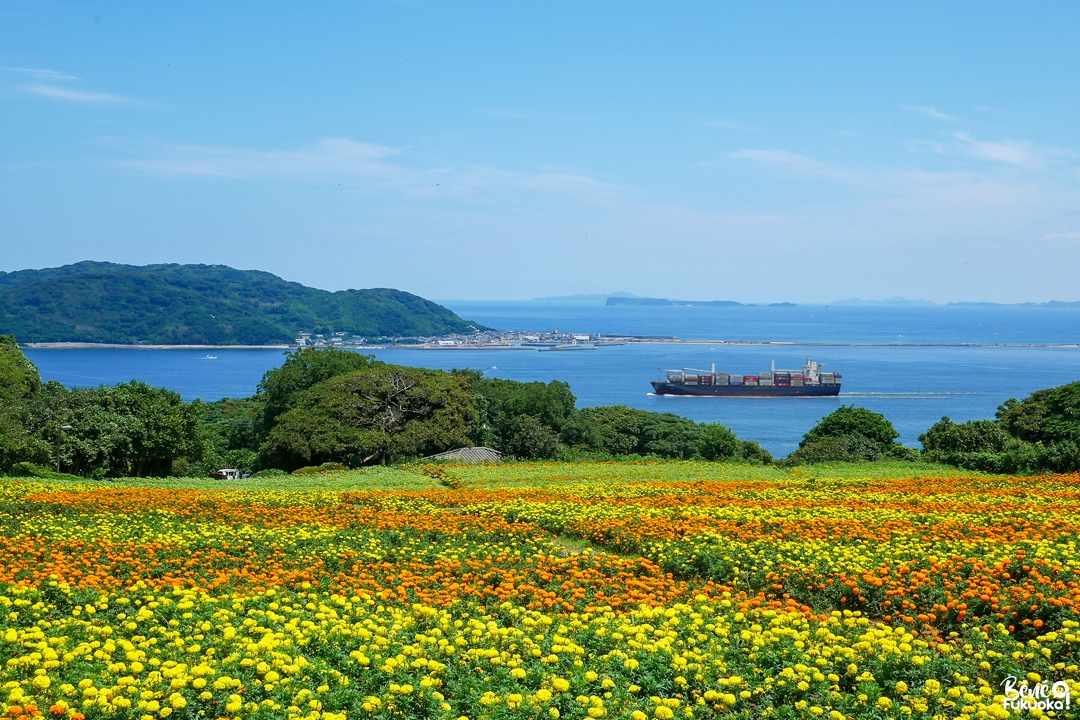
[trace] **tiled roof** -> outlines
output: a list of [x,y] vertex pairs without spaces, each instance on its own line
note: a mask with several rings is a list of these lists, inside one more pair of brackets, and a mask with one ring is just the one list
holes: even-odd
[[425,457],[426,460],[458,460],[471,463],[496,462],[502,459],[502,454],[495,450],[485,447],[468,447],[449,451]]

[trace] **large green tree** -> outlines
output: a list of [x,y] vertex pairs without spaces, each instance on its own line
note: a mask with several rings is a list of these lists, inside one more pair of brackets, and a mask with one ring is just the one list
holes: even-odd
[[997,416],[1003,427],[1011,436],[1027,442],[1049,444],[1063,442],[1080,443],[1080,381],[1057,387],[1036,391],[1023,400],[1009,399],[997,410]]
[[576,399],[566,383],[558,381],[525,383],[511,380],[483,378],[477,374],[463,376],[470,390],[477,397],[485,427],[481,432],[474,432],[474,436],[487,438],[501,451],[522,459],[539,459],[557,456],[561,451],[559,436],[566,424],[574,416]]
[[875,443],[884,451],[900,436],[890,421],[881,414],[862,407],[844,405],[825,417],[809,431],[805,434],[800,447],[826,437],[850,437],[859,435]]
[[5,470],[15,463],[26,460],[41,460],[45,450],[44,446],[35,438],[30,430],[31,420],[31,406],[36,395],[41,391],[42,385],[38,371],[31,361],[25,356],[12,335],[0,336],[0,470]]
[[192,404],[184,403],[178,393],[136,381],[110,386],[67,390],[51,382],[47,400],[37,411],[38,417],[49,418],[37,430],[37,436],[55,444],[58,425],[69,425],[73,429],[64,432],[60,452],[61,470],[96,477],[145,476],[165,476],[173,473],[173,463],[178,460],[192,461],[200,459],[204,448],[197,410]]
[[290,469],[327,462],[339,462],[352,467],[375,463],[384,463],[470,445],[476,417],[472,398],[458,377],[439,371],[380,364],[359,371],[331,378],[301,393],[292,408],[278,416],[260,451],[264,466]]
[[1007,473],[1073,472],[1080,470],[1080,381],[1062,386],[1036,391],[1023,400],[1009,399],[998,408],[996,421],[980,420],[957,424],[945,417],[920,437],[927,459],[971,469]]
[[255,428],[256,434],[262,439],[274,425],[277,417],[295,406],[302,394],[317,385],[335,377],[372,368],[382,364],[375,361],[374,356],[361,354],[350,350],[309,348],[286,353],[285,360],[282,365],[267,372],[260,383],[256,398],[261,407],[260,416]]
[[788,457],[787,462],[791,464],[807,464],[838,461],[849,462],[874,461],[886,455],[908,459],[918,456],[915,451],[895,444],[895,439],[900,436],[890,421],[881,414],[862,407],[844,405],[825,417],[805,434],[797,450]]

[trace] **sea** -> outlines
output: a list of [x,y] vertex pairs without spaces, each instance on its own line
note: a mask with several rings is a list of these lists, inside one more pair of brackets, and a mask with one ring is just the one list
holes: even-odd
[[[1080,309],[1072,307],[990,306],[948,306],[648,307],[496,302],[443,302],[462,317],[496,329],[671,336],[694,343],[650,343],[603,347],[587,351],[542,352],[532,349],[457,350],[384,349],[367,351],[383,361],[428,368],[473,368],[488,376],[524,381],[562,380],[570,385],[580,407],[621,404],[652,411],[675,413],[702,422],[723,422],[743,438],[756,440],[776,456],[786,456],[821,418],[844,404],[860,405],[884,414],[898,429],[902,443],[918,448],[918,436],[945,415],[958,422],[993,418],[996,408],[1008,398],[1022,398],[1036,390],[1080,380]],[[281,364],[285,351],[272,349],[77,349],[27,349],[46,380],[57,380],[69,386],[88,386],[138,380],[177,391],[187,400],[250,396],[266,371]],[[835,398],[714,398],[654,396],[650,384],[661,368],[710,368],[738,374],[754,374],[771,368],[800,368],[808,356],[843,375],[842,393]]]

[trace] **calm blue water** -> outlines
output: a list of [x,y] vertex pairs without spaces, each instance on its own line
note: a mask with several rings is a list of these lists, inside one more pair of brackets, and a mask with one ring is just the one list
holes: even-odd
[[[374,352],[383,361],[433,368],[472,367],[490,376],[526,381],[559,379],[568,382],[582,405],[623,404],[649,410],[673,412],[701,421],[723,421],[743,437],[757,440],[775,454],[784,455],[794,449],[803,433],[842,403],[857,403],[887,415],[901,433],[901,442],[917,447],[917,437],[945,414],[958,421],[992,417],[997,406],[1009,397],[1022,398],[1034,390],[1080,380],[1080,348],[978,347],[781,347],[684,345],[629,345],[574,352],[539,352],[528,350],[453,351],[387,350]],[[1033,343],[1080,343],[1080,311],[1072,309],[1016,308],[706,308],[540,307],[523,304],[453,303],[448,305],[462,316],[497,328],[677,335],[683,338],[742,339],[822,342]],[[250,396],[265,371],[282,363],[281,350],[214,350],[215,360],[206,359],[206,350],[79,349],[26,351],[45,377],[71,385],[92,385],[136,379],[177,390],[187,399]],[[772,359],[781,367],[799,367],[807,354],[845,375],[840,398],[728,398],[658,397],[648,394],[658,367],[710,367],[747,374],[767,369]]]
[[641,307],[619,306],[562,307],[517,303],[451,302],[445,304],[462,317],[499,329],[559,330],[564,332],[613,333],[647,335],[677,335],[683,339],[826,342],[917,343],[1080,343],[1080,308],[976,307],[878,307],[802,306],[791,308],[747,307]]

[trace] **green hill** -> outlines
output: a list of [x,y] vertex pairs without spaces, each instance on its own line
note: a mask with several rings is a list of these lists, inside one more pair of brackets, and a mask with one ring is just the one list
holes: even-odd
[[431,336],[472,332],[485,327],[462,319],[444,307],[407,292],[382,288],[331,292],[289,282],[267,272],[237,270],[226,266],[170,264],[135,266],[96,262],[83,262],[57,268],[0,273],[0,334],[13,334],[22,342],[77,342],[175,344],[278,344],[292,341],[300,330],[321,333],[345,332],[366,337]]

